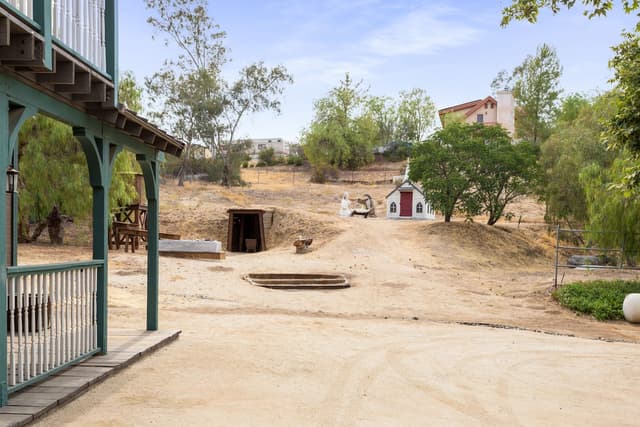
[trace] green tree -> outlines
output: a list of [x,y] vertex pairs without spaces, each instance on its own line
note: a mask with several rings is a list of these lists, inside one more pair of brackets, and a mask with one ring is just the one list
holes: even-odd
[[432,129],[434,124],[436,110],[435,105],[424,89],[415,88],[409,91],[401,91],[397,109],[398,124],[396,128],[395,139],[398,141],[415,143],[422,141],[426,138],[428,131]]
[[319,181],[326,179],[326,175],[337,168],[341,168],[354,170],[373,161],[373,149],[379,130],[374,119],[366,107],[367,91],[362,88],[362,82],[354,83],[348,73],[338,87],[332,89],[327,97],[317,100],[314,104],[315,116],[309,128],[303,132],[302,141],[305,155],[314,169],[314,180]]
[[512,87],[517,106],[515,114],[516,132],[516,137],[527,140],[535,145],[541,144],[549,135],[552,120],[557,109],[557,104],[561,91],[558,84],[563,71],[556,53],[555,49],[545,44],[538,46],[535,56],[528,55],[520,66],[515,68],[510,74],[505,71],[500,72],[491,85],[494,90]]
[[377,147],[382,147],[387,145],[393,141],[396,135],[397,121],[397,110],[394,102],[392,98],[381,96],[372,96],[367,99],[367,105],[366,107],[371,117],[377,126],[378,130],[374,145]]
[[[74,138],[70,127],[47,117],[39,115],[26,121],[19,132],[19,168],[20,172],[19,183],[19,241],[24,242],[36,241],[45,228],[50,227],[50,238],[52,243],[63,244],[63,214],[77,220],[86,219],[91,211],[92,201],[85,156],[79,144]],[[30,224],[36,226],[32,231]]]
[[[537,22],[540,9],[549,9],[555,14],[564,8],[569,9],[575,5],[576,0],[512,0],[512,4],[503,9],[501,25],[506,26],[513,20],[525,20],[533,23]],[[613,7],[615,2],[612,0],[581,0],[585,8],[582,13],[590,19],[597,16],[605,16]],[[640,8],[640,2],[637,0],[621,0],[620,2],[625,13],[630,13]]]
[[[110,205],[112,208],[124,206],[135,200],[137,196],[135,184],[135,174],[141,173],[141,169],[136,159],[135,154],[127,150],[123,150],[117,156],[114,162],[112,174],[112,180],[110,188]],[[130,109],[137,112],[142,112],[142,97],[143,89],[138,84],[133,73],[129,71],[126,71],[120,76],[118,88],[118,100]]]
[[615,113],[616,93],[606,93],[592,100],[574,95],[567,97],[563,102],[551,135],[541,146],[540,165],[545,177],[538,193],[546,204],[546,220],[551,223],[565,222],[572,228],[575,223],[584,224],[589,218],[585,192],[579,176],[584,168],[593,164],[608,169],[617,154],[616,150],[608,150],[601,142],[601,134],[604,129],[603,123]]
[[536,150],[527,142],[513,143],[507,131],[500,126],[484,126],[478,123],[470,124],[454,122],[436,132],[424,142],[415,146],[410,165],[410,178],[421,183],[426,197],[433,205],[435,209],[443,213],[445,222],[449,222],[457,209],[467,215],[488,214],[488,224],[493,225],[502,217],[508,204],[520,196],[531,192],[538,175]]
[[232,176],[240,176],[234,169],[235,133],[240,123],[247,114],[270,110],[280,112],[280,98],[286,84],[292,83],[292,77],[283,66],[268,68],[261,61],[242,68],[237,79],[229,84],[220,73],[227,60],[227,51],[222,42],[226,35],[208,14],[206,0],[145,0],[147,7],[153,14],[147,21],[165,36],[164,43],[176,45],[180,52],[176,60],[166,60],[163,69],[146,80],[147,90],[162,103],[156,117],[169,122],[174,133],[186,141],[183,167],[179,175],[179,184],[183,184],[183,177],[189,167],[191,145],[195,142],[201,142],[209,146],[216,159],[222,160],[222,173],[220,181],[223,185],[232,185]]
[[533,192],[539,176],[539,171],[537,163],[537,150],[527,141],[513,143],[507,131],[500,126],[485,126],[479,129],[475,138],[477,142],[477,159],[479,166],[473,185],[473,204],[480,213],[488,214],[488,225],[494,225],[505,213],[505,207],[519,197]]
[[[621,44],[613,48],[615,54],[609,65],[614,69],[614,75],[613,82],[617,83],[617,89],[620,94],[617,105],[617,111],[607,125],[606,140],[611,147],[626,148],[637,159],[640,155],[640,36],[636,33],[623,33],[624,40]],[[638,175],[636,171],[635,177],[637,182]]]
[[[421,183],[425,196],[436,210],[442,212],[445,222],[450,222],[455,210],[459,209],[466,212],[471,206],[473,199],[473,187],[479,167],[477,155],[481,142],[475,137],[483,126],[479,124],[470,125],[461,123],[453,123],[436,132],[423,142],[416,145],[410,162],[410,179]],[[475,204],[471,210],[478,210]]]
[[118,98],[119,102],[124,104],[129,109],[138,113],[142,113],[143,110],[142,105],[142,97],[143,89],[138,84],[132,71],[126,70],[120,77],[118,87]]
[[[635,166],[635,161],[629,153],[624,152],[616,158],[611,167],[605,168],[593,163],[582,170],[580,178],[585,190],[589,216],[588,228],[598,232],[588,234],[589,239],[601,247],[618,249],[624,244],[624,251],[628,262],[636,260],[640,252],[640,239],[638,239],[638,224],[640,220],[640,200],[636,190],[632,190],[619,184],[628,173],[628,169]],[[599,233],[603,230],[607,233]]]

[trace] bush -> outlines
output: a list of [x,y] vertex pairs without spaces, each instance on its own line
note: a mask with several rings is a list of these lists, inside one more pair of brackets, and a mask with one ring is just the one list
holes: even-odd
[[632,293],[640,293],[640,282],[636,281],[600,281],[578,282],[566,285],[554,291],[552,295],[560,304],[578,312],[591,315],[600,320],[619,320],[624,318],[622,309],[623,301],[627,294]]
[[267,163],[265,161],[261,160],[259,160],[256,164],[255,166],[258,167],[266,167],[267,165]]
[[242,164],[242,168],[248,168],[249,164],[248,161],[244,161]]
[[259,154],[259,160],[268,165],[270,165],[274,164],[275,160],[275,152],[273,148],[269,148],[262,150]]
[[303,160],[300,156],[294,155],[289,155],[286,159],[286,165],[302,166],[303,164]]

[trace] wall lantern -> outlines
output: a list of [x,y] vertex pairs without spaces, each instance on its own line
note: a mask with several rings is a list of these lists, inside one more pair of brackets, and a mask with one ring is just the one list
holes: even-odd
[[19,171],[10,166],[7,170],[7,186],[6,190],[8,193],[12,193],[16,191],[18,186],[18,179]]

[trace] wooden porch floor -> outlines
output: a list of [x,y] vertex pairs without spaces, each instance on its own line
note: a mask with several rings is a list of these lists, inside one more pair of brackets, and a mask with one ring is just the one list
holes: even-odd
[[30,387],[11,395],[7,406],[0,408],[0,426],[20,426],[28,424],[71,401],[112,375],[141,358],[177,339],[181,331],[110,330],[108,339],[109,345],[108,355],[92,357],[77,365],[61,372],[36,385]]

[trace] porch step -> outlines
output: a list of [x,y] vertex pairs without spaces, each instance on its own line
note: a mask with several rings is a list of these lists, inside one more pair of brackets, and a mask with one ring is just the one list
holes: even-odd
[[145,356],[177,339],[182,331],[153,331],[111,330],[108,339],[110,350],[106,355],[92,357],[79,364],[58,373],[42,382],[11,395],[7,406],[0,408],[0,427],[7,426],[21,426],[26,425],[69,402],[112,375]]

